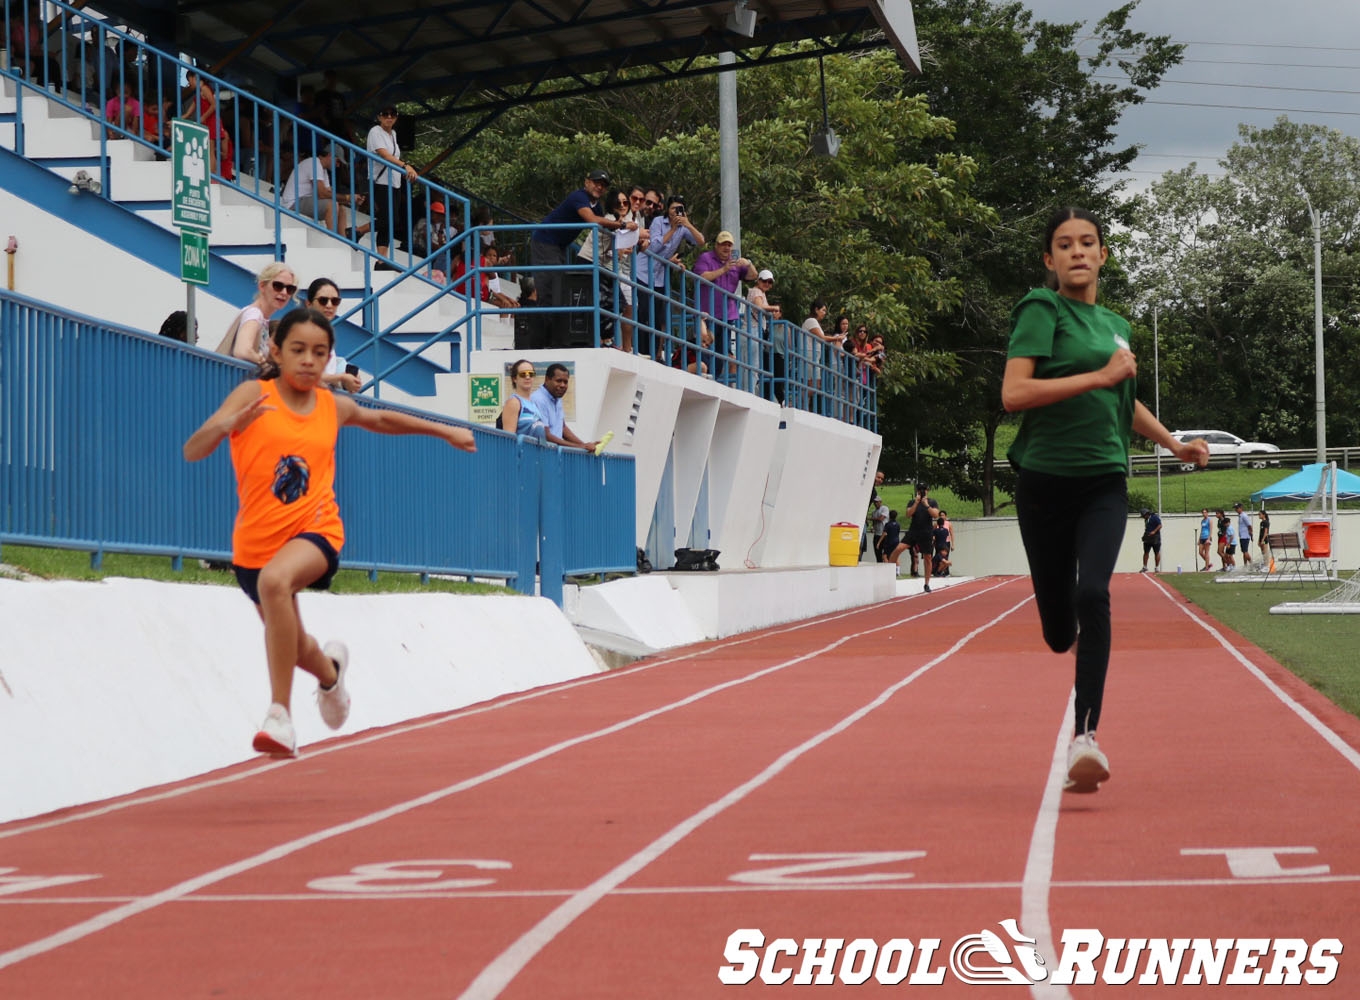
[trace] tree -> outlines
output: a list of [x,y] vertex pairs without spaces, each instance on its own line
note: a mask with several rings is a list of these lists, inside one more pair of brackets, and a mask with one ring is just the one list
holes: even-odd
[[1221,162],[1227,176],[1213,182],[1191,167],[1165,175],[1136,200],[1130,263],[1144,313],[1157,305],[1163,336],[1164,415],[1176,426],[1222,427],[1244,436],[1300,447],[1315,441],[1313,237],[1308,201],[1321,213],[1329,439],[1353,441],[1360,430],[1357,389],[1360,312],[1356,277],[1360,269],[1360,141],[1321,126],[1301,125],[1282,118],[1269,128],[1239,127],[1240,138]]
[[[912,442],[916,431],[930,459],[916,474],[983,502],[984,513],[994,513],[993,454],[997,430],[1004,416],[999,397],[1012,308],[1025,292],[1042,281],[1039,238],[1047,216],[1058,206],[1077,203],[1113,224],[1126,218],[1112,176],[1136,157],[1136,147],[1115,144],[1115,129],[1124,111],[1138,103],[1180,57],[1182,46],[1127,29],[1134,2],[1101,17],[1089,32],[1095,50],[1084,58],[1075,51],[1081,24],[1054,24],[1036,20],[1022,4],[972,0],[916,0],[914,7],[923,60],[923,75],[908,81],[907,92],[925,97],[931,110],[954,121],[957,133],[950,147],[978,164],[973,194],[996,212],[984,225],[958,225],[933,261],[940,275],[955,282],[963,292],[954,307],[936,315],[926,342],[938,352],[953,354],[956,372],[951,379],[887,400],[882,415],[885,466],[898,477],[913,469]],[[1123,283],[1117,264],[1105,270],[1101,291],[1108,300]],[[1117,69],[1127,80],[1122,83],[1101,82],[1095,73]]]
[[[822,112],[817,64],[806,60],[749,69],[739,75],[743,255],[776,273],[775,298],[796,323],[817,296],[884,333],[892,358],[883,386],[887,394],[952,372],[953,358],[920,343],[933,313],[954,306],[959,293],[955,282],[932,267],[932,252],[959,227],[980,225],[992,216],[970,193],[976,166],[952,148],[953,123],[929,112],[925,100],[907,93],[907,74],[888,48],[825,59],[830,114],[843,138],[835,159],[813,156],[808,139]],[[684,194],[694,222],[711,239],[720,228],[716,77],[707,77],[517,109],[441,165],[438,175],[510,209],[528,221],[537,221],[592,168],[603,165],[619,183],[641,182]],[[425,151],[442,145],[443,135],[435,129],[420,137]]]

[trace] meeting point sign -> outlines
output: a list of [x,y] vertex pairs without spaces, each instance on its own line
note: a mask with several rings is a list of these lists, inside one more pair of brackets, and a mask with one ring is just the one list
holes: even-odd
[[771,938],[759,928],[737,929],[727,939],[717,977],[725,985],[743,985],[758,980],[767,985],[855,985],[940,986],[952,981],[972,985],[1129,985],[1221,985],[1302,986],[1331,984],[1337,974],[1344,945],[1339,939],[1257,938],[1107,938],[1097,929],[1065,929],[1055,962],[1041,954],[1037,941],[1025,935],[1015,919],[1005,919],[997,927],[959,938],[947,950],[940,938],[895,938],[882,942],[868,938]]

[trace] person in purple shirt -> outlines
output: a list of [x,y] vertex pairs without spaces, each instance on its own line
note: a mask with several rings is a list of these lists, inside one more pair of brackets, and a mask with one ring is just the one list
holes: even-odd
[[729,294],[724,295],[707,285],[699,285],[697,306],[701,313],[711,318],[715,342],[714,354],[707,361],[716,381],[726,381],[727,359],[732,354],[732,335],[740,316],[740,298],[736,290],[742,280],[755,281],[757,273],[751,262],[743,257],[734,257],[734,239],[731,233],[724,230],[718,234],[714,250],[703,252],[694,263],[693,270],[701,278]]
[[[529,248],[530,266],[561,266],[567,262],[567,247],[579,236],[581,226],[596,224],[607,230],[637,229],[637,222],[607,218],[599,213],[600,200],[611,182],[607,171],[596,169],[587,174],[582,188],[570,194],[542,220],[541,225],[549,226],[574,224],[576,228],[537,229],[532,232]],[[563,292],[563,271],[534,272],[539,306],[546,307],[567,305]],[[566,329],[567,313],[551,313],[544,316],[548,346],[560,346],[559,332]]]

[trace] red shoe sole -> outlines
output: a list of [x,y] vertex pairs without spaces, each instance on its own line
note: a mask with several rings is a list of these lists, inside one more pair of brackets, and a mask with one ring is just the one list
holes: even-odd
[[296,749],[283,745],[263,731],[258,731],[254,738],[252,746],[255,751],[277,757],[292,758],[297,756]]

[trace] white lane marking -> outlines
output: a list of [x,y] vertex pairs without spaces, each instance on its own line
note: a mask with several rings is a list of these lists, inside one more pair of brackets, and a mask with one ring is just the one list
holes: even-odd
[[1233,645],[1213,626],[1193,613],[1182,601],[1178,601],[1164,585],[1148,576],[1149,581],[1178,609],[1207,632],[1271,692],[1355,768],[1360,771],[1360,753],[1304,706],[1290,695]]
[[[1021,930],[1035,938],[1037,951],[1050,963],[1056,962],[1058,955],[1053,938],[1049,910],[1057,830],[1063,785],[1065,781],[1067,749],[1074,723],[1074,690],[1066,704],[1030,843],[1021,889]],[[1030,985],[1031,996],[1037,1000],[1070,1000],[1071,995],[1063,986],[1044,981]]]
[[[0,953],[0,969],[73,942],[166,903],[175,901],[200,889],[277,860],[340,835],[360,830],[499,778],[571,748],[608,736],[697,702],[713,694],[750,682],[829,652],[854,639],[896,628],[955,603],[962,603],[1004,585],[1005,581],[995,586],[901,619],[845,636],[818,649],[699,691],[686,697],[594,731],[564,740],[475,776],[362,817],[290,841],[115,908],[20,947]],[[1029,597],[1010,610],[1014,611],[1028,601]]]
[[[476,707],[460,709],[431,719],[401,725],[368,735],[342,739],[305,749],[308,761],[325,754],[360,746],[506,708],[526,701],[700,657],[741,645],[855,616],[865,611],[919,598],[924,594],[905,596],[801,621],[782,627],[759,631],[689,652],[541,688]],[[236,773],[112,803],[54,818],[28,823],[0,831],[1,839],[95,818],[136,806],[154,803],[261,775],[296,762],[283,760],[250,767],[245,763],[231,766],[249,768]],[[985,594],[1017,579],[1011,577],[973,593],[964,595],[938,606],[937,611]]]
[[[935,892],[1024,890],[1023,881],[995,881],[991,882],[948,882],[804,886],[772,885],[761,886],[739,885],[620,887],[610,891],[609,896],[717,895],[734,893],[839,892]],[[439,891],[409,891],[385,893],[378,897],[371,893],[198,894],[173,901],[178,904],[210,903],[306,902],[411,899],[461,900],[466,899],[562,898],[576,895],[580,888],[550,889]],[[1230,888],[1244,886],[1258,887],[1318,886],[1360,883],[1360,874],[1249,879],[1219,878],[1052,881],[1049,888],[1064,889]],[[143,897],[113,895],[109,896],[19,898],[0,900],[0,906],[82,905],[131,902]]]
[[[1033,599],[1030,595],[990,621],[965,634],[948,649],[884,690],[878,696],[838,722],[786,752],[753,777],[692,815],[591,884],[562,903],[521,936],[484,968],[461,995],[462,1000],[491,1000],[499,995],[528,963],[579,917],[598,902],[705,823],[767,783],[801,757],[862,719],[916,679],[957,652],[973,638],[996,625]],[[837,647],[851,637],[847,637],[832,644]]]

